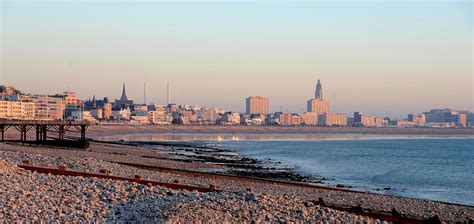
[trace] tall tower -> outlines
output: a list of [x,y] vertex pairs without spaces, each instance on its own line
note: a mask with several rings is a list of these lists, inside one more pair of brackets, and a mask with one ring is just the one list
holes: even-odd
[[316,86],[315,97],[315,99],[323,99],[322,85],[321,84],[319,78]]
[[144,86],[144,104],[147,105],[147,85],[145,81]]
[[167,104],[168,106],[171,102],[170,98],[171,96],[171,88],[170,83],[167,83]]

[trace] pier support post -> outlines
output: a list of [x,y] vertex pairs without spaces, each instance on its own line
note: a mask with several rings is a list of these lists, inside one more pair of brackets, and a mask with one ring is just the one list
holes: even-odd
[[85,141],[86,139],[86,133],[87,125],[81,125],[80,127],[81,137],[81,141]]
[[4,124],[0,124],[1,137],[1,141],[4,142],[4,138],[5,126]]
[[40,134],[41,130],[40,125],[36,125],[36,142],[39,142],[41,137],[41,132]]
[[42,134],[43,136],[42,141],[46,141],[47,139],[47,125],[42,125],[41,129],[42,127]]

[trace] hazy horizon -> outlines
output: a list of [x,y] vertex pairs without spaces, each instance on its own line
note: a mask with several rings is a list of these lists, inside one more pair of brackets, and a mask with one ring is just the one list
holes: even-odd
[[42,1],[24,0],[14,1],[2,0],[1,4],[0,31],[1,56],[0,84],[11,85],[27,93],[52,94],[67,90],[74,91],[83,99],[106,96],[113,100],[120,97],[123,81],[127,86],[128,97],[138,102],[143,102],[143,82],[148,84],[148,103],[166,104],[166,82],[172,83],[172,103],[219,107],[241,112],[245,111],[245,98],[254,95],[270,97],[270,111],[303,112],[306,108],[306,100],[313,98],[317,78],[321,79],[324,95],[330,102],[330,110],[351,115],[355,110],[371,115],[400,117],[412,112],[422,112],[434,108],[448,108],[474,111],[472,52],[473,35],[472,1],[427,2],[403,1],[378,2],[346,1],[333,2],[234,1],[226,3],[215,2],[117,1]]

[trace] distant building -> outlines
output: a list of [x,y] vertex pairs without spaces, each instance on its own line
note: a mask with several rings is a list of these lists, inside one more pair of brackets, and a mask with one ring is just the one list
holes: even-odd
[[148,115],[148,119],[151,124],[171,124],[172,120],[172,116],[169,116],[166,111],[166,109],[164,106],[156,105],[154,106],[154,110],[149,110]]
[[314,112],[318,114],[328,113],[329,111],[329,104],[327,100],[317,99],[311,99],[307,101],[307,112]]
[[112,112],[112,116],[114,119],[121,120],[129,120],[131,115],[131,112],[129,108],[125,108],[119,107],[117,108],[113,108]]
[[217,109],[212,109],[202,108],[198,110],[197,111],[197,116],[200,123],[205,124],[216,124],[216,123],[219,118],[219,114]]
[[463,114],[461,113],[456,115],[456,125],[460,127],[467,127],[467,118],[466,114]]
[[468,112],[466,111],[459,111],[448,109],[433,109],[431,110],[423,113],[426,117],[426,122],[429,126],[442,127],[458,126],[463,127],[467,126],[467,116]]
[[197,116],[193,111],[185,110],[180,113],[179,120],[179,124],[190,125],[188,124],[193,124],[197,123]]
[[407,118],[407,122],[406,126],[413,126],[420,127],[425,126],[426,122],[426,118],[425,114],[408,114]]
[[242,123],[248,125],[264,125],[266,122],[266,116],[262,114],[244,114],[246,115],[242,116]]
[[269,99],[265,97],[257,96],[251,96],[253,97],[248,97],[246,100],[246,114],[262,114],[264,115],[269,114]]
[[225,112],[222,116],[222,118],[221,123],[227,125],[237,125],[241,123],[241,117],[239,113],[231,112]]
[[319,125],[332,126],[346,126],[347,124],[347,116],[344,114],[335,113],[331,112],[327,112],[329,113],[324,113],[318,116],[318,123]]
[[[64,93],[63,91],[63,96],[65,103],[65,108],[64,115],[65,119],[70,120],[74,120],[72,119],[73,113],[72,115],[73,111],[81,111],[79,110],[83,109],[83,102],[77,98],[76,92],[66,91]],[[73,114],[75,115],[79,114],[77,113]],[[73,119],[76,120],[78,119]]]
[[103,115],[102,119],[105,120],[107,120],[111,118],[112,116],[112,104],[107,97],[104,97],[103,102],[102,108],[103,112],[102,115]]
[[293,126],[300,125],[301,123],[301,118],[300,116],[296,114],[292,114],[284,112],[281,112],[276,114],[276,119],[279,125],[288,126]]
[[363,114],[359,112],[354,112],[353,123],[352,121],[353,126],[362,126],[362,120]]
[[103,116],[103,112],[102,108],[97,108],[97,107],[95,108],[90,110],[90,112],[91,116],[98,120],[102,120]]
[[123,108],[128,107],[132,105],[133,105],[133,100],[129,100],[126,94],[125,84],[124,82],[123,86],[121,98],[118,101],[116,98],[115,103],[115,105],[121,106]]
[[467,116],[467,122],[469,127],[474,127],[474,113],[468,113]]
[[380,127],[388,125],[388,124],[384,118],[380,117],[378,117],[366,116],[359,112],[354,112],[354,116],[352,124],[354,126],[361,127],[359,126],[370,127]]
[[305,125],[318,125],[318,113],[314,112],[305,112],[300,114],[301,119],[301,123]]

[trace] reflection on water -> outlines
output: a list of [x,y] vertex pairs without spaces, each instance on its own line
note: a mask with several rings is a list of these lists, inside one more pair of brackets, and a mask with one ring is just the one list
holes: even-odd
[[105,141],[117,141],[121,140],[126,141],[320,141],[343,140],[370,140],[393,139],[459,139],[474,138],[473,136],[465,135],[448,136],[438,135],[388,135],[366,134],[179,134],[171,133],[157,134],[155,133],[151,134],[141,133],[139,134],[134,134],[98,137],[95,139]]

